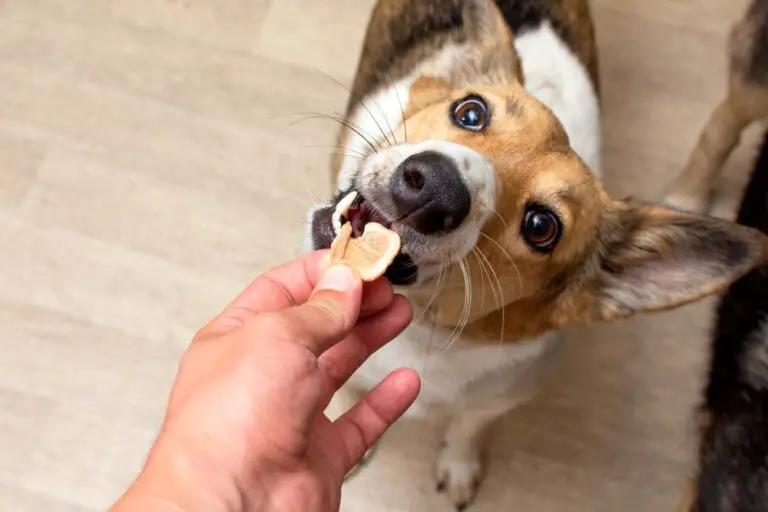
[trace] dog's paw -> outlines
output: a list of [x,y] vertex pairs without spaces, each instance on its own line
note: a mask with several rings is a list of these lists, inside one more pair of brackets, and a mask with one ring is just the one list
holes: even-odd
[[441,449],[436,465],[435,474],[438,492],[445,492],[458,511],[464,511],[471,503],[475,497],[483,478],[483,464],[479,453],[463,450],[453,450],[448,444]]

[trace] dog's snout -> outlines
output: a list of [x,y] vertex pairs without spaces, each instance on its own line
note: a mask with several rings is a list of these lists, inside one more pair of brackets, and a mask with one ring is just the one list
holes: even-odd
[[471,195],[453,160],[437,152],[427,151],[410,156],[397,168],[391,180],[391,189],[392,199],[399,217],[412,228],[422,233],[427,234],[450,231],[458,227],[471,211]]

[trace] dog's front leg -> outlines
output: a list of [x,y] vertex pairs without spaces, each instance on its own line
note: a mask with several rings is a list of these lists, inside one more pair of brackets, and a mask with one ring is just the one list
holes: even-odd
[[543,350],[527,359],[494,374],[490,374],[469,386],[457,402],[440,450],[436,465],[436,478],[439,491],[445,491],[458,510],[464,510],[473,500],[484,476],[483,451],[484,435],[493,422],[513,409],[534,397],[549,366],[549,362],[559,347],[558,338],[543,344]]
[[457,408],[443,439],[435,468],[438,491],[445,492],[458,510],[464,510],[473,500],[484,476],[483,453],[483,438],[489,426],[497,419],[514,408],[520,402],[504,397],[481,406]]

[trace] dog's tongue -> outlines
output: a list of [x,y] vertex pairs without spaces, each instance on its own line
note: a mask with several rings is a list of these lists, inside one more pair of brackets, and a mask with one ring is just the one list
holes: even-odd
[[391,227],[390,221],[370,203],[366,201],[358,204],[354,204],[349,207],[345,216],[348,222],[351,223],[353,237],[359,237],[363,235],[369,223],[376,223],[387,229]]
[[363,214],[362,208],[359,206],[350,206],[347,212],[347,218],[352,228],[352,233],[355,237],[360,236],[364,233],[366,224],[368,219],[366,218],[367,216]]

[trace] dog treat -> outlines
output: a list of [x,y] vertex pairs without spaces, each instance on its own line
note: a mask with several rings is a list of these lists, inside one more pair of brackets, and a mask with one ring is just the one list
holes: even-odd
[[342,227],[338,235],[334,240],[331,246],[331,263],[344,263],[355,269],[364,281],[371,282],[381,277],[400,251],[401,243],[398,235],[380,224],[372,222],[365,225],[363,235],[357,238],[352,238],[352,226],[348,221]]

